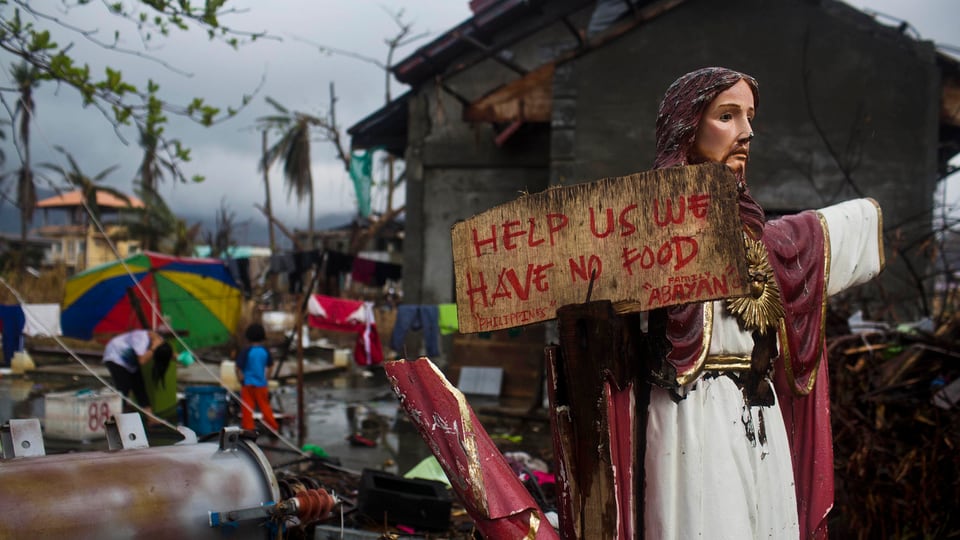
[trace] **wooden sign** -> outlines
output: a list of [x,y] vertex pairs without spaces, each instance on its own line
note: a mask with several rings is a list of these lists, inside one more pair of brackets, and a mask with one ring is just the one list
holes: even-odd
[[646,310],[680,304],[746,295],[746,263],[734,176],[722,163],[670,168],[545,190],[493,208],[451,227],[459,327],[465,333],[496,330],[530,324],[555,318],[557,308],[564,305],[590,300],[610,299],[621,310]]

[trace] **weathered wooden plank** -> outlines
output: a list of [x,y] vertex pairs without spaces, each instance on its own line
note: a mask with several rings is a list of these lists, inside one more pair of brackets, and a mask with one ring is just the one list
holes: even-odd
[[949,124],[956,127],[960,127],[960,78],[956,77],[949,77],[942,83],[940,117],[941,122]]
[[498,206],[452,226],[452,242],[460,332],[467,333],[515,327],[555,318],[558,306],[587,301],[589,289],[593,300],[604,299],[639,310],[746,295],[746,267],[734,176],[723,164],[707,164],[646,172],[546,190]]
[[554,70],[554,64],[547,64],[477,100],[464,110],[464,120],[472,122],[479,121],[501,123],[521,121],[528,122],[550,122],[552,105],[552,85]]

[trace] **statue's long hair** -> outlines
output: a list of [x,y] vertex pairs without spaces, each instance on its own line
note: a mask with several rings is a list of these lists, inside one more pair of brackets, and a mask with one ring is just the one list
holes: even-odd
[[669,87],[660,105],[656,125],[656,135],[657,145],[654,165],[655,169],[690,164],[690,152],[693,147],[698,125],[705,110],[718,95],[743,80],[747,82],[753,94],[755,107],[759,106],[758,82],[751,76],[722,67],[709,67],[697,70],[682,76]]
[[[749,85],[753,94],[755,107],[759,106],[758,82],[751,76],[722,67],[709,67],[697,70],[682,76],[669,87],[660,105],[656,126],[657,147],[654,165],[656,169],[694,164],[692,152],[699,123],[705,110],[718,95],[743,80]],[[668,320],[667,337],[672,347],[667,357],[678,371],[688,370],[703,348],[702,319],[703,310],[700,304],[694,303],[668,307]],[[764,219],[763,210],[750,195],[742,178],[739,183],[738,206],[744,229],[752,238],[759,239],[762,235]]]

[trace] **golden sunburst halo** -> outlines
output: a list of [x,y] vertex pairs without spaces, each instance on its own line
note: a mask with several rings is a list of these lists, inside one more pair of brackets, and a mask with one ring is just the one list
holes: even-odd
[[763,336],[772,328],[775,328],[784,315],[779,289],[774,276],[772,267],[767,258],[766,248],[760,240],[753,240],[744,233],[748,271],[750,294],[742,297],[727,299],[726,304],[727,310],[738,318],[745,330],[758,332]]

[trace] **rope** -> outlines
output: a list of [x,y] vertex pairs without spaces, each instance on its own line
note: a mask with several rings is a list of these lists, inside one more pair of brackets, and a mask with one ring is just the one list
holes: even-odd
[[[86,362],[82,359],[58,336],[39,318],[34,317],[34,321],[39,323],[40,326],[74,359],[102,384],[120,396],[122,400],[143,414],[174,431],[178,431],[177,428],[165,420],[144,409],[137,403],[121,393],[112,385],[103,378]],[[15,297],[22,307],[26,304],[20,293],[15,289],[2,277],[0,277],[0,283]]]
[[[81,202],[90,220],[110,248],[116,259],[122,266],[141,295],[149,306],[154,320],[160,320],[161,324],[180,346],[194,358],[199,359],[196,363],[224,388],[229,395],[239,403],[241,407],[253,414],[253,409],[242,401],[238,395],[224,385],[218,374],[204,364],[192,350],[168,323],[160,310],[151,297],[136,278],[133,272],[121,255],[115,243],[93,211],[85,197],[81,197]],[[58,337],[54,337],[58,344],[104,385],[116,391],[113,387],[102,378]],[[285,445],[304,456],[309,455],[271,427],[265,424],[265,428],[280,441]],[[176,427],[151,413],[146,411],[126,397],[122,396],[125,402],[129,403],[142,413],[171,429],[177,431]],[[17,299],[22,307],[25,303],[20,294],[0,276],[0,281]],[[56,148],[47,138],[40,126],[35,124],[37,128],[35,132],[48,147]],[[58,188],[51,183],[56,193],[63,194]],[[59,155],[57,159],[61,161],[61,166],[67,165]]]

